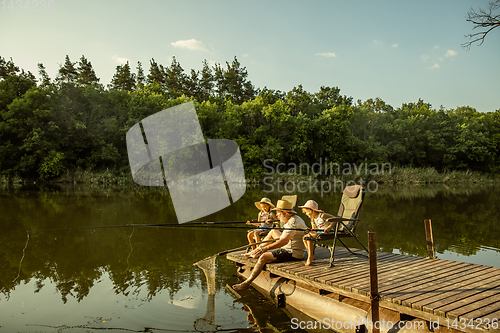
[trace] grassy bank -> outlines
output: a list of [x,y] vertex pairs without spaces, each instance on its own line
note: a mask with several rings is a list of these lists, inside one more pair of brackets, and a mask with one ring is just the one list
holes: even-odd
[[500,175],[480,173],[481,172],[467,170],[463,171],[450,170],[439,172],[433,167],[425,168],[399,167],[394,167],[389,173],[370,175],[371,179],[379,183],[396,184],[448,184],[471,183],[492,183],[500,181]]
[[[500,181],[500,175],[483,173],[468,170],[462,171],[447,171],[439,172],[433,168],[394,167],[390,170],[374,174],[366,173],[353,173],[345,175],[340,175],[330,176],[325,180],[332,183],[345,184],[350,182],[361,183],[375,182],[379,184],[397,185],[410,184],[418,185],[429,184],[483,184],[496,183]],[[133,186],[134,184],[132,177],[129,170],[108,170],[94,171],[78,169],[71,171],[67,171],[59,177],[45,183],[89,184],[96,185],[112,185]],[[268,175],[261,178],[247,178],[247,183],[255,185],[262,183],[291,182],[298,183],[302,181],[308,182],[312,179],[316,179],[315,175],[303,175],[283,173],[279,174]],[[9,178],[3,174],[0,178],[0,184],[6,185],[9,184],[16,185],[41,183],[32,181],[24,180],[18,177]]]
[[[332,175],[322,180],[334,183],[346,183],[351,182],[360,183],[375,182],[381,184],[443,184],[476,183],[494,183],[500,181],[500,175],[483,173],[468,170],[462,171],[446,171],[440,172],[433,168],[393,167],[393,168],[374,173],[364,170],[366,172],[351,172],[347,174]],[[275,173],[271,175],[264,176],[259,182],[277,183],[276,181],[296,183],[318,178],[313,174],[296,174],[283,172],[279,174]],[[252,179],[252,182],[258,182],[258,179]]]

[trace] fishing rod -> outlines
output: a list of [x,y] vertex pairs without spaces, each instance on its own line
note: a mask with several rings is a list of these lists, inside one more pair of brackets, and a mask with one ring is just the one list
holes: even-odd
[[[320,229],[300,228],[292,228],[276,227],[272,227],[274,228],[261,229],[259,230],[268,231],[273,230],[277,230],[281,231],[283,230],[302,231],[313,231],[315,232],[324,231],[324,229]],[[248,227],[228,226],[215,226],[210,228],[232,229],[238,229],[251,230],[256,228],[254,227]],[[178,229],[180,228],[189,227],[189,225],[187,226],[181,225],[177,227],[169,226],[163,228],[174,228]],[[202,226],[194,226],[194,225],[191,227],[204,227]]]
[[222,251],[211,256],[194,263],[192,264],[198,266],[203,269],[203,267],[199,265],[207,262],[207,261],[222,255],[242,250],[250,247],[253,246],[276,241],[277,239],[267,239],[269,240],[264,240],[259,242],[248,244],[234,249]]
[[[93,226],[71,227],[63,228],[41,229],[37,231],[51,231],[70,230],[93,229],[114,228],[137,227],[150,227],[181,228],[200,227],[212,225],[216,228],[239,229],[251,229],[252,227],[223,226],[218,225],[235,224],[240,224],[249,222],[247,221],[241,221],[213,222],[196,222],[188,223],[167,223],[145,224],[128,224],[120,225],[98,226]],[[322,229],[287,228],[279,227],[267,228],[270,229],[284,230],[305,231],[325,231]],[[334,222],[350,221],[354,221],[358,219],[352,219],[340,217],[334,217],[327,220]],[[267,223],[273,223],[278,222],[281,220],[271,220]],[[255,223],[259,221],[255,220],[250,220],[250,222]]]
[[[52,231],[67,230],[90,229],[113,228],[138,227],[195,227],[211,225],[237,224],[240,224],[249,222],[253,223],[257,223],[259,221],[255,220],[243,221],[238,221],[216,222],[205,222],[179,223],[168,223],[146,224],[132,224],[101,226],[91,226],[73,227],[61,228],[41,229],[37,231]],[[269,223],[279,222],[279,220],[270,220]],[[244,227],[231,227],[233,228],[248,229],[250,228]]]

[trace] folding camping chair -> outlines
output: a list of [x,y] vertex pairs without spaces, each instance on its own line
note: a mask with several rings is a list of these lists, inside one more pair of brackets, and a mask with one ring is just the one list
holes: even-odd
[[[358,236],[355,232],[359,221],[359,213],[364,199],[365,193],[364,189],[359,185],[351,185],[353,186],[348,186],[344,189],[339,210],[336,217],[329,218],[325,221],[336,223],[334,232],[320,234],[314,241],[316,246],[324,247],[329,249],[331,253],[329,267],[333,267],[335,249],[337,240],[351,253],[357,255],[362,255],[367,256],[367,254],[355,253],[342,241],[342,238],[352,237],[361,245],[364,250],[368,253],[367,249],[358,238]],[[332,239],[333,239],[333,246],[328,246],[317,242]]]

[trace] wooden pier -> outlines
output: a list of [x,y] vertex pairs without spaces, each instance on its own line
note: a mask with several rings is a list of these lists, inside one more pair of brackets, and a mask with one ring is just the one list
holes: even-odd
[[[500,268],[459,262],[380,252],[377,254],[378,276],[378,289],[380,297],[380,312],[381,320],[402,326],[401,330],[379,330],[383,332],[500,332]],[[315,252],[316,260],[312,266],[305,266],[303,261],[267,264],[264,272],[251,285],[279,303],[286,303],[320,322],[324,322],[324,318],[336,318],[339,322],[349,320],[361,323],[368,318],[370,311],[370,283],[368,258],[348,253],[344,248],[339,248],[335,255],[335,267],[328,268],[329,251],[323,248],[317,248]],[[239,275],[246,278],[255,264],[256,259],[247,259],[241,256],[242,252],[227,254],[227,258],[237,264]],[[330,327],[342,332],[371,331],[366,327],[333,327],[334,319],[329,319]],[[411,326],[408,322],[425,323],[424,327]]]

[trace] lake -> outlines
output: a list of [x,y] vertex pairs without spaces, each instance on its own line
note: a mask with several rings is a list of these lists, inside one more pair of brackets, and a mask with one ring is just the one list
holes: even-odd
[[[226,287],[237,282],[235,265],[224,257],[216,259],[215,300],[208,297],[206,277],[193,263],[222,251],[235,248],[247,243],[245,224],[201,227],[124,227],[128,224],[176,223],[177,219],[168,191],[135,187],[129,189],[84,187],[76,185],[44,188],[3,189],[0,193],[0,224],[2,228],[0,254],[0,332],[95,332],[106,330],[117,332],[196,332],[201,330],[199,324],[213,300],[215,307],[214,321],[219,331],[240,332],[292,332],[290,319],[284,312],[254,290],[247,291],[239,301]],[[367,231],[377,232],[378,251],[427,256],[424,219],[431,219],[436,250],[438,258],[500,267],[500,212],[496,206],[500,192],[497,187],[449,187],[433,186],[378,187],[376,191],[367,192],[357,232],[362,242],[367,244]],[[295,193],[265,192],[262,187],[249,188],[243,197],[231,206],[198,221],[243,221],[256,218],[258,212],[253,203],[266,195],[275,203],[283,195]],[[309,199],[317,200],[321,209],[336,215],[342,194],[339,190],[328,193],[298,193],[298,204],[302,205]]]

